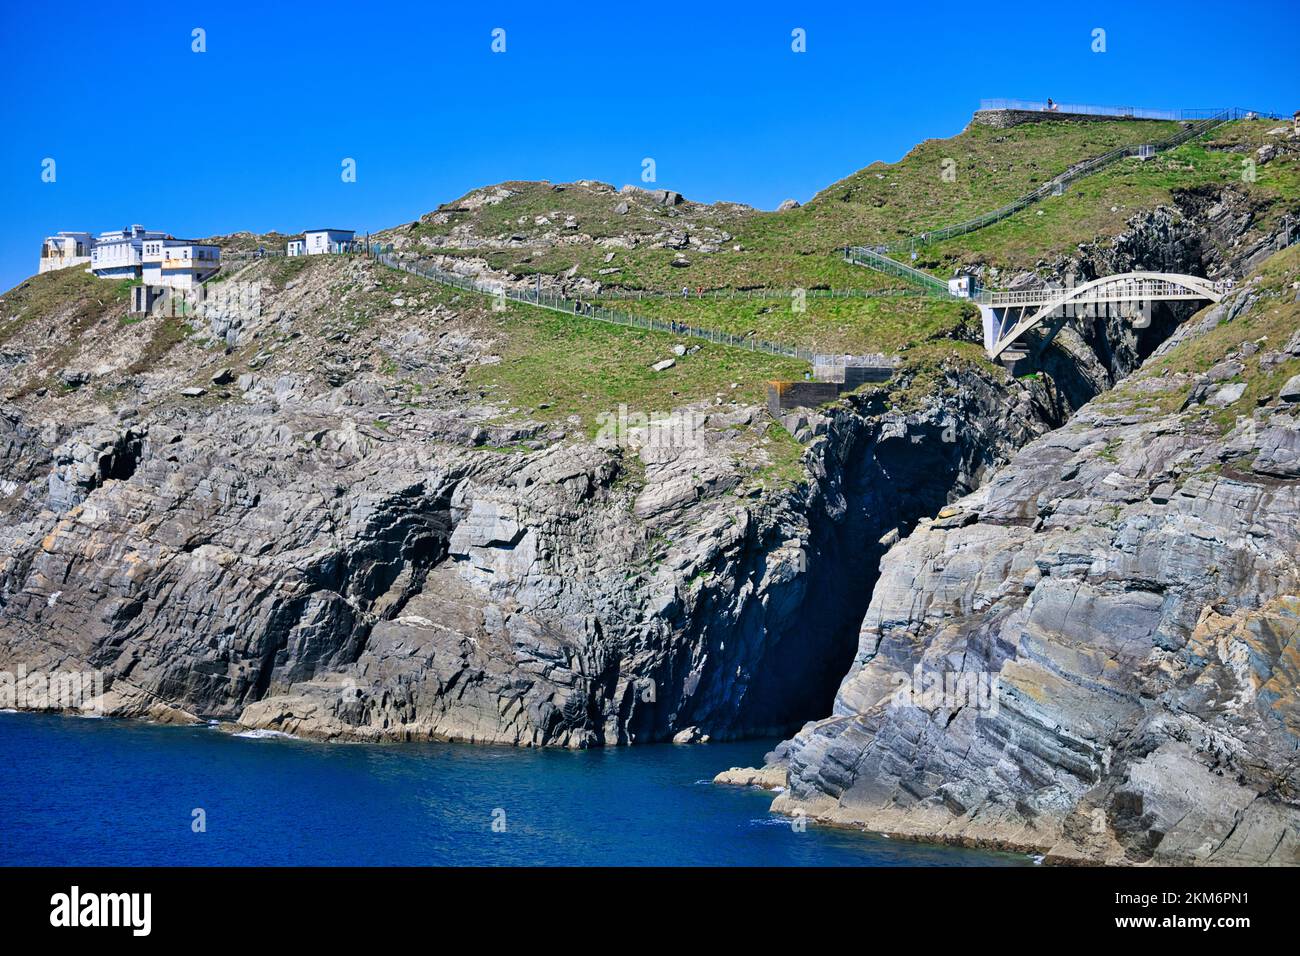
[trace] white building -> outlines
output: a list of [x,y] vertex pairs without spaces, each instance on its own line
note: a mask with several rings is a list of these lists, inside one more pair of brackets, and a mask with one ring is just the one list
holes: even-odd
[[42,245],[38,273],[43,273],[72,266],[89,263],[94,244],[94,240],[88,232],[61,232],[46,238]]
[[220,246],[166,237],[145,239],[142,245],[142,280],[145,285],[186,290],[193,289],[220,269]]
[[290,257],[301,256],[305,254],[306,247],[305,240],[301,239],[296,239],[288,241],[286,255]]
[[971,298],[977,291],[977,285],[973,277],[967,274],[962,274],[948,280],[948,288],[951,295],[962,298]]
[[95,240],[90,255],[90,270],[102,278],[138,278],[142,276],[143,258],[143,245],[146,240],[170,238],[164,233],[146,230],[140,225],[132,225],[126,229],[104,232]]
[[314,255],[342,251],[341,247],[352,242],[355,235],[355,230],[329,229],[319,229],[304,231],[305,254]]

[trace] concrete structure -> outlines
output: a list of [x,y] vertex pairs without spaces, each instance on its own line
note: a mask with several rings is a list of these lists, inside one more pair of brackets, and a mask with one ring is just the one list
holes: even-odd
[[122,230],[103,232],[95,241],[91,251],[90,268],[100,278],[140,278],[143,270],[143,245],[146,240],[168,238],[164,233],[146,230],[143,226],[136,224]]
[[814,407],[837,399],[843,387],[842,383],[806,381],[789,382],[785,381],[768,381],[767,387],[768,408],[773,417],[779,417],[783,411],[798,407]]
[[289,257],[301,256],[306,254],[306,244],[304,239],[294,239],[287,243],[286,255]]
[[334,229],[316,229],[304,231],[305,254],[312,255],[343,251],[343,247],[353,242],[355,234],[354,230]]
[[88,264],[91,260],[91,254],[95,241],[88,232],[61,232],[46,238],[42,245],[38,273],[43,273],[72,266]]
[[148,314],[152,312],[156,304],[168,294],[169,290],[159,287],[144,285],[136,285],[131,288],[131,298],[129,311],[134,314]]
[[221,249],[217,246],[167,237],[147,239],[143,242],[142,255],[142,280],[148,286],[187,290],[195,288],[219,270]]
[[974,277],[966,274],[962,274],[948,280],[948,286],[949,294],[961,298],[971,298],[977,290],[976,281]]
[[1227,285],[1198,277],[1171,273],[1132,272],[1104,277],[1068,288],[1043,288],[1019,291],[982,292],[974,297],[982,313],[985,346],[992,358],[997,359],[1029,330],[1048,323],[1047,342],[1080,306],[1085,309],[1116,304],[1138,307],[1156,301],[1220,300],[1227,291]]
[[813,407],[833,400],[866,384],[877,384],[889,381],[893,376],[897,360],[883,354],[865,355],[827,355],[819,354],[814,356],[812,378],[801,381],[771,381],[767,383],[768,408],[775,417],[782,411],[798,407]]

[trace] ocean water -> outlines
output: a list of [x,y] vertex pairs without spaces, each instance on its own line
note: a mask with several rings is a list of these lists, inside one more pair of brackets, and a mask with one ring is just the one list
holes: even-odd
[[[431,744],[397,745],[322,744],[282,737],[235,737],[212,729],[162,727],[133,722],[0,712],[0,865],[862,865],[1016,865],[1030,862],[1023,857],[928,846],[812,826],[796,833],[788,818],[768,814],[771,796],[760,791],[714,787],[707,782],[720,768],[757,763],[772,740],[683,747],[669,745],[568,752]],[[195,809],[203,810],[206,832],[194,832]]]

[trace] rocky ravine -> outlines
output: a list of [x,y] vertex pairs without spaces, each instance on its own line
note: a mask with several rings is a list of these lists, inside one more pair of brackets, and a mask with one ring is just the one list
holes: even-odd
[[[762,776],[724,774],[719,781],[789,782],[773,804],[779,811],[911,837],[1031,850],[1059,861],[1300,864],[1300,322],[1300,250],[1293,246],[1235,294],[1189,323],[1119,390],[1087,405],[1068,425],[1028,445],[985,485],[889,551],[863,625],[857,656],[836,697],[832,716],[810,725],[772,754]],[[982,699],[951,680],[991,678],[994,695]],[[933,692],[947,678],[950,693],[909,696],[899,688]]]

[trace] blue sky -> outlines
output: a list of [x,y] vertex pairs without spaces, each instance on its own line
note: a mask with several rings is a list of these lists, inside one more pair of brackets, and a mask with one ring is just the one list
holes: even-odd
[[[985,6],[968,3],[477,3],[323,2],[141,6],[5,3],[0,15],[0,288],[8,288],[35,271],[42,236],[61,229],[97,232],[137,222],[184,237],[327,226],[375,229],[407,221],[478,186],[511,179],[639,181],[643,157],[656,159],[658,184],[700,201],[735,200],[770,209],[787,197],[805,200],[822,187],[878,159],[896,160],[918,141],[960,132],[982,96],[1175,108],[1233,106],[1290,111],[1300,106],[1294,47],[1300,20],[1295,2],[1170,4],[1041,2]],[[193,28],[206,30],[207,53],[191,52]],[[790,51],[794,28],[806,30],[807,53]],[[492,29],[506,30],[506,53],[491,52]],[[341,181],[342,159],[356,160],[357,182]],[[1106,30],[1106,52],[1091,52],[1095,27]],[[44,159],[55,159],[56,182],[41,182]]]

